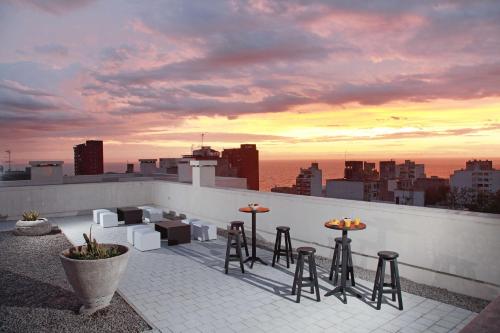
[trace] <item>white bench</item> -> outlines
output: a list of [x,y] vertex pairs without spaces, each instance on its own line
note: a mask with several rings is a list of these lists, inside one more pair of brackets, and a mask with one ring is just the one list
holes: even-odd
[[103,212],[99,213],[99,224],[100,224],[102,228],[114,227],[118,226],[118,215],[115,213],[109,211],[107,212]]
[[149,228],[141,228],[134,230],[134,246],[137,250],[142,251],[147,251],[161,248],[160,232],[155,231]]
[[139,224],[137,225],[127,226],[127,242],[133,245],[134,245],[134,235],[136,230],[147,228],[147,229],[154,230],[154,224]]
[[94,223],[98,224],[100,223],[100,219],[99,215],[102,213],[107,212],[111,212],[107,209],[95,209],[97,210],[93,210],[93,219]]

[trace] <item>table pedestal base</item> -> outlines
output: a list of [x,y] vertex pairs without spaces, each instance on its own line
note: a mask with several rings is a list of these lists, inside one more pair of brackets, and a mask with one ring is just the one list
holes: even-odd
[[325,294],[325,298],[326,297],[333,295],[337,293],[341,293],[342,294],[344,299],[343,302],[343,303],[347,304],[346,292],[351,294],[358,298],[362,298],[362,295],[355,291],[352,287],[346,286],[345,287],[341,286],[337,286],[337,287],[330,291]]
[[249,256],[251,257],[246,258],[244,262],[244,263],[251,262],[250,264],[250,268],[254,268],[253,267],[254,262],[259,262],[264,265],[268,265],[267,263],[260,258],[259,257],[255,257]]

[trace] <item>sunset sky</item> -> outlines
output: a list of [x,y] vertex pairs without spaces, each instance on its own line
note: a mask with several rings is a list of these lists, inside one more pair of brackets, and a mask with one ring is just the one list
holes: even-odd
[[5,160],[4,151],[10,149],[16,162],[38,159],[61,159],[72,162],[72,146],[88,139],[105,140],[105,161],[114,162],[144,158],[173,157],[189,153],[192,145],[199,145],[202,132],[206,133],[204,142],[218,149],[237,146],[241,143],[257,143],[262,159],[339,158],[346,153],[352,157],[442,157],[500,157],[500,1],[265,1],[176,1],[8,0],[0,2],[0,161]]

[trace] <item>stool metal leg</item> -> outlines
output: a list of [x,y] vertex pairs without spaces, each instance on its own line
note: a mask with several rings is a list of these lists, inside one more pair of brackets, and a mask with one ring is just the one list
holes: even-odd
[[299,277],[300,265],[299,266],[300,260],[300,252],[297,259],[297,263],[294,278],[292,288],[292,295],[295,295],[296,291],[297,282]]
[[277,247],[278,249],[276,262],[280,263],[279,262],[281,255],[281,242],[282,236],[280,231],[278,231],[278,245]]
[[291,263],[294,264],[293,252],[293,248],[291,243],[291,239],[289,231],[287,231],[286,236],[288,238],[288,242],[290,251]]
[[384,279],[385,275],[385,260],[382,260],[382,264],[381,269],[379,282],[378,289],[377,309],[378,310],[380,310],[383,296]]
[[372,293],[372,297],[371,300],[374,301],[375,301],[378,288],[379,281],[380,275],[381,266],[382,262],[382,258],[379,258],[377,265],[375,281],[374,280],[374,285]]
[[228,274],[228,269],[230,253],[231,243],[231,237],[228,233],[227,249],[226,250],[225,267],[225,274]]
[[303,276],[304,260],[304,256],[300,254],[299,256],[300,258],[298,261],[299,271],[298,282],[296,303],[300,303],[300,299],[302,288]]
[[272,263],[272,267],[276,266],[275,265],[277,254],[279,249],[278,246],[278,237],[280,237],[279,234],[279,230],[276,235],[276,238],[274,248],[273,258]]
[[391,297],[392,301],[396,301],[396,285],[395,268],[395,264],[394,260],[391,260],[390,263],[390,269],[391,281],[390,283],[392,291],[391,293]]
[[318,281],[317,269],[314,255],[312,257],[312,261],[309,263],[313,266],[314,280],[314,285],[316,292],[316,297],[318,302],[320,302],[319,284]]
[[311,293],[314,293],[314,279],[313,266],[312,261],[313,263],[313,255],[312,253],[308,255],[308,263],[309,275],[310,287]]
[[399,306],[399,310],[403,310],[402,294],[401,292],[400,279],[397,261],[398,260],[394,259],[394,270],[396,281],[397,294]]
[[291,255],[291,251],[287,235],[288,232],[286,232],[284,233],[285,243],[285,251],[287,267],[288,269],[290,266],[290,262],[289,255]]
[[241,230],[243,239],[243,243],[245,250],[246,255],[248,258],[249,254],[248,248],[246,235],[245,233],[244,226],[241,226]]

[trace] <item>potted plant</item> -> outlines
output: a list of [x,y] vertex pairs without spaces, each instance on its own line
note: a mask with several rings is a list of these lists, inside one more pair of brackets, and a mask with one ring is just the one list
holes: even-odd
[[45,235],[50,233],[52,229],[51,225],[46,218],[41,218],[39,213],[36,211],[28,211],[23,213],[22,218],[16,222],[15,231],[14,231],[16,235],[32,236],[36,236]]
[[129,247],[116,244],[99,244],[96,240],[92,238],[91,229],[88,237],[84,232],[83,236],[87,245],[78,246],[67,249],[60,254],[60,258],[68,280],[74,291],[77,297],[83,304],[80,309],[80,314],[91,314],[109,305],[112,298],[117,288],[122,275],[126,268],[129,256]]

